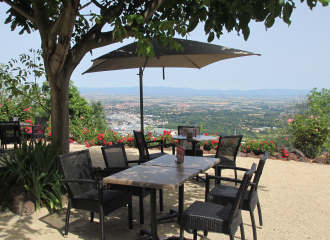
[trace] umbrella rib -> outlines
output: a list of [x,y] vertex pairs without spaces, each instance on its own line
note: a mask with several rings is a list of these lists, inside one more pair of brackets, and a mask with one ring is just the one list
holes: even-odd
[[201,68],[192,61],[185,55],[182,55],[188,60],[199,69]]

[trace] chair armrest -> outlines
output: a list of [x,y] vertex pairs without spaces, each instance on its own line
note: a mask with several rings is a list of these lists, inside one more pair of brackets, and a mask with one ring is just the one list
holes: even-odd
[[103,180],[97,180],[81,179],[62,179],[61,182],[66,183],[85,183],[96,184],[98,187],[98,189],[102,189],[102,186]]
[[138,163],[138,164],[147,162],[148,161],[140,160],[128,160],[128,162],[127,160],[128,164]]
[[243,182],[241,180],[230,178],[222,177],[218,176],[214,176],[206,175],[206,179],[215,179],[227,181],[232,182],[239,183]]
[[163,140],[162,139],[160,140],[150,141],[146,141],[146,144],[151,143],[159,142],[159,143],[163,144]]
[[249,169],[238,167],[233,166],[221,165],[221,161],[217,166],[218,168],[225,169],[230,169],[242,171],[246,171],[251,170]]

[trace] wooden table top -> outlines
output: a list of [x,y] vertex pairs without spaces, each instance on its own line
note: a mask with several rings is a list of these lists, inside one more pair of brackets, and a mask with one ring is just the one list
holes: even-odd
[[220,158],[208,157],[184,156],[184,163],[180,164],[178,164],[174,161],[176,161],[176,156],[174,155],[165,155],[154,159],[142,164],[143,165],[149,165],[167,167],[181,167],[187,169],[196,169],[200,171],[200,172],[204,172],[207,170],[220,162]]
[[125,185],[143,187],[153,188],[160,189],[166,189],[173,190],[177,188],[181,185],[186,181],[198,175],[199,170],[195,169],[179,168],[175,168],[155,166],[145,165],[138,165],[133,167],[115,174],[107,177],[103,179],[104,183]]

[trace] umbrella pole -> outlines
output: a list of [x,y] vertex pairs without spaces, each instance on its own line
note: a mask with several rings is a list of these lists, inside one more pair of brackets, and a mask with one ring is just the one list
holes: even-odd
[[140,116],[141,128],[141,132],[144,133],[144,124],[143,107],[143,72],[142,68],[139,68],[139,72],[138,76],[139,74],[140,86]]

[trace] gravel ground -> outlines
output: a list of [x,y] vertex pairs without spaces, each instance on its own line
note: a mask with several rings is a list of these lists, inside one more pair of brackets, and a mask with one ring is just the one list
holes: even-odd
[[[266,163],[259,185],[259,197],[261,204],[264,226],[259,228],[257,209],[255,215],[257,226],[257,234],[259,239],[330,239],[330,205],[329,201],[330,191],[329,185],[330,179],[330,165],[324,165],[290,161],[273,160],[269,159]],[[65,209],[52,214],[45,209],[41,209],[38,214],[20,217],[8,211],[0,214],[0,239],[63,239],[65,215]],[[134,231],[128,231],[128,220],[127,209],[123,208],[111,213],[105,221],[105,231],[106,239],[121,240],[140,238],[139,231],[141,227],[139,221],[138,198],[133,196]],[[69,234],[67,239],[100,239],[100,227],[98,223],[98,215],[96,214],[94,223],[89,222],[89,212],[77,210],[73,210],[70,219]],[[192,180],[185,183],[185,208],[195,201],[204,199],[205,183]],[[179,224],[172,219],[158,224],[158,237],[179,236]],[[158,213],[159,217],[169,212],[169,208],[178,207],[178,192],[164,190],[164,205],[165,213]],[[104,167],[100,146],[89,148],[94,166]],[[253,239],[249,213],[244,211],[243,217],[246,239]],[[247,168],[251,166],[253,162],[258,163],[259,159],[238,157],[236,165]],[[145,228],[150,229],[149,197],[145,197]],[[230,239],[226,235],[215,233],[210,233],[206,239]],[[137,149],[126,148],[129,160],[137,159]],[[86,149],[85,145],[71,144],[71,151]],[[223,172],[223,176],[234,177],[233,171],[227,170]],[[185,233],[185,237],[189,239],[193,238],[192,234]],[[240,238],[239,229],[236,234],[236,238]],[[213,173],[213,168],[207,172]],[[202,232],[198,232],[201,237]]]

